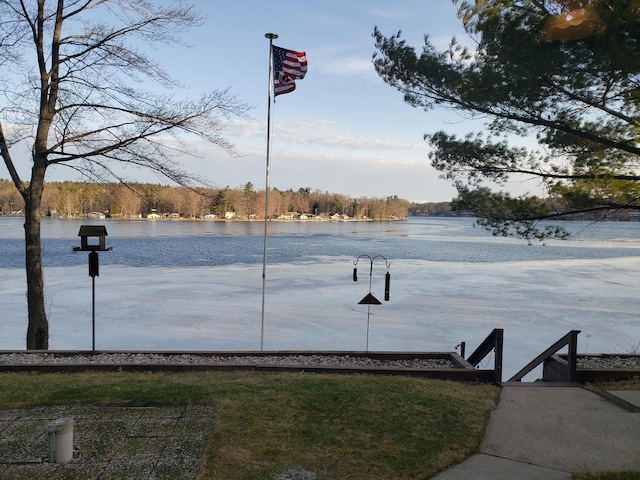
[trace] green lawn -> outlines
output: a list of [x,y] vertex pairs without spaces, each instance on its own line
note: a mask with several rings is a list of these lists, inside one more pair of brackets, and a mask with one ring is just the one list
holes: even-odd
[[206,404],[216,407],[217,414],[214,431],[210,434],[200,479],[221,479],[232,480],[272,478],[275,472],[283,472],[293,467],[316,472],[319,479],[375,480],[380,479],[420,479],[427,478],[462,460],[477,450],[490,412],[494,409],[499,395],[498,387],[485,384],[466,384],[446,381],[390,376],[346,375],[321,375],[294,373],[207,372],[171,374],[121,372],[117,373],[45,374],[0,374],[0,407],[24,407],[40,405],[169,405]]
[[587,383],[585,387],[589,390],[594,392],[600,395],[604,395],[607,390],[632,390],[636,391],[640,390],[640,378],[635,378],[627,380],[612,382],[601,382]]
[[592,474],[587,473],[585,474],[574,474],[571,478],[571,480],[640,480],[640,472],[604,472],[606,473]]

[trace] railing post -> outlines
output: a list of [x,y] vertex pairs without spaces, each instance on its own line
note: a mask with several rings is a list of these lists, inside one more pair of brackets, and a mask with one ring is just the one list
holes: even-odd
[[569,377],[568,382],[577,382],[577,335],[581,331],[573,330],[569,332],[568,351],[568,355]]
[[494,332],[495,336],[494,365],[494,376],[496,385],[502,382],[503,356],[503,329],[495,329]]
[[475,367],[492,351],[494,351],[494,359],[493,380],[497,383],[501,383],[502,379],[503,353],[503,329],[494,329],[467,359],[470,364]]
[[521,381],[524,376],[526,375],[539,365],[556,353],[557,351],[565,346],[568,346],[568,366],[569,370],[568,375],[569,378],[565,381],[574,382],[577,380],[577,336],[580,332],[580,330],[572,330],[538,356],[512,377],[509,382]]

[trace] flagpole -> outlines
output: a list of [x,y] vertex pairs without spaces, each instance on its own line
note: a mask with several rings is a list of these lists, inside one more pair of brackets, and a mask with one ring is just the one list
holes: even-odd
[[263,250],[262,291],[261,326],[260,352],[264,350],[264,333],[265,311],[266,275],[267,257],[267,246],[268,226],[269,202],[268,202],[270,186],[270,145],[271,123],[271,97],[273,86],[273,40],[278,38],[278,35],[274,33],[266,33],[265,37],[269,39],[269,73],[267,129],[266,163],[265,188],[265,202],[264,225]]

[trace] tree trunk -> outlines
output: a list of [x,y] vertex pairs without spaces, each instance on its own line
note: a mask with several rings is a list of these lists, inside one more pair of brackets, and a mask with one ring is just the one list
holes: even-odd
[[31,182],[25,196],[25,243],[28,313],[27,350],[48,350],[49,331],[48,320],[46,315],[44,297],[44,284],[41,247],[41,215],[40,211],[46,167],[33,167]]

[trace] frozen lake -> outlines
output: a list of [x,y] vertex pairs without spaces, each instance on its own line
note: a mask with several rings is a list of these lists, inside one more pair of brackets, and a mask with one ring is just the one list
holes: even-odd
[[[464,340],[469,354],[495,327],[505,329],[505,380],[571,329],[580,329],[578,353],[631,353],[640,344],[640,297],[640,222],[592,224],[577,222],[567,224],[577,236],[570,241],[550,241],[530,246],[519,240],[496,238],[473,227],[473,219],[443,218],[413,218],[407,221],[388,223],[269,223],[263,347],[267,350],[365,350],[367,333],[369,351],[452,351]],[[107,244],[113,251],[100,253],[100,276],[96,278],[96,350],[259,350],[261,344],[263,223],[186,221],[138,222],[97,221],[108,228]],[[86,253],[72,253],[72,248],[79,245],[78,230],[86,221],[52,220],[43,222],[45,277],[51,349],[91,349],[91,286]],[[0,217],[0,300],[3,304],[0,327],[0,349],[24,349],[27,317],[22,218]],[[390,301],[370,308],[357,304],[369,291],[370,259],[362,257],[357,265],[359,282],[352,282],[353,261],[361,254],[384,256],[390,264],[391,282]],[[374,260],[371,292],[382,301],[386,266],[383,258]]]

